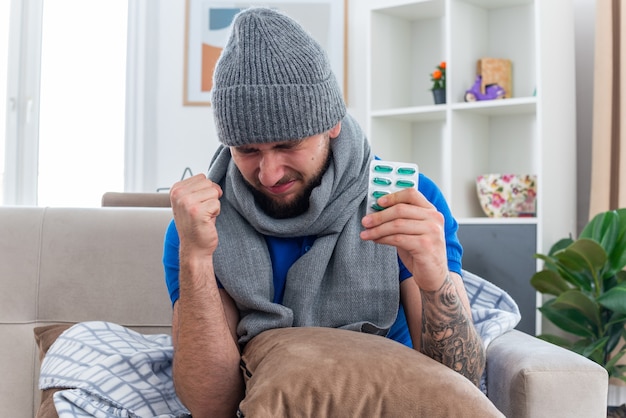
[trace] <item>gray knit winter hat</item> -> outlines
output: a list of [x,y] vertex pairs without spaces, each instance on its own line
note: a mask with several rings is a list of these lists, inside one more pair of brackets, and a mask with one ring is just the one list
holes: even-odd
[[219,140],[226,146],[235,146],[298,139],[322,133],[332,128],[344,117],[346,110],[342,95],[325,51],[297,22],[282,13],[268,8],[254,7],[236,14],[228,41],[216,65],[211,98]]

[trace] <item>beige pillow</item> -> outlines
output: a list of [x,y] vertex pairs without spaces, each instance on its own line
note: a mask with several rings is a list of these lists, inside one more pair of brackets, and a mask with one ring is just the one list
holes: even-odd
[[379,336],[338,329],[313,327],[303,328],[271,329],[258,335],[247,344],[242,355],[242,366],[246,388],[246,396],[240,404],[240,412],[247,417],[318,417],[323,416],[360,417],[367,416],[390,417],[504,417],[479,389],[463,376],[432,359],[395,341]]

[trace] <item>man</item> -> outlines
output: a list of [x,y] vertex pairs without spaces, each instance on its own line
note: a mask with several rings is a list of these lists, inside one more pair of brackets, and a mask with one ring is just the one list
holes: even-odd
[[418,189],[407,189],[377,200],[384,210],[365,216],[368,167],[373,155],[357,123],[347,114],[342,96],[323,49],[293,20],[271,9],[251,8],[237,15],[227,44],[215,69],[212,103],[221,148],[215,153],[208,176],[198,175],[173,185],[170,195],[175,218],[166,235],[164,258],[166,278],[173,305],[174,380],[178,395],[194,416],[232,416],[243,395],[243,380],[239,368],[241,347],[264,330],[280,327],[321,326],[342,328],[383,335],[414,347],[478,383],[484,367],[484,349],[471,321],[469,302],[460,277],[462,251],[456,236],[457,225],[437,187],[421,174]]

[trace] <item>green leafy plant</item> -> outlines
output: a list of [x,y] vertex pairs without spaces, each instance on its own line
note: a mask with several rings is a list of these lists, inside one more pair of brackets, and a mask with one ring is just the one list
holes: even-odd
[[578,353],[603,366],[611,376],[626,382],[626,365],[617,364],[626,353],[625,333],[626,317],[626,217],[626,208],[599,213],[585,226],[578,239],[564,238],[554,244],[547,255],[536,254],[536,257],[544,261],[544,268],[533,275],[530,281],[532,286],[540,293],[553,296],[538,309],[548,320],[569,335],[563,336],[543,334],[538,337]]

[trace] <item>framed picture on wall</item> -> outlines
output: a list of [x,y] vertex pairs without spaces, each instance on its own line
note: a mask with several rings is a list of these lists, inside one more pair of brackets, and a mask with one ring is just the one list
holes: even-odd
[[347,97],[346,83],[347,61],[347,0],[266,0],[262,1],[252,0],[243,1],[205,0],[187,0],[186,8],[185,43],[184,105],[210,105],[210,93],[212,86],[213,70],[216,62],[227,40],[234,16],[241,10],[251,6],[266,6],[280,10],[299,22],[325,49],[330,59],[332,68],[343,91],[344,97]]

